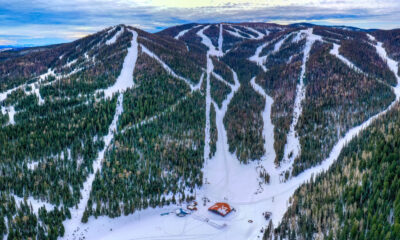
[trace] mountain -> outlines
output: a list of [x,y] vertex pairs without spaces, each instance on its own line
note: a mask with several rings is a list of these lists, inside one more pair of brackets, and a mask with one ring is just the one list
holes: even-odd
[[[264,239],[361,238],[398,238],[397,223],[397,181],[389,181],[396,177],[398,104],[400,93],[400,53],[399,30],[371,30],[303,24],[281,25],[266,23],[189,24],[171,27],[157,33],[151,33],[126,25],[115,26],[70,43],[0,52],[0,234],[6,239],[129,239],[133,238],[212,239]],[[206,210],[216,202],[228,202],[236,210],[223,218]],[[170,214],[194,200],[198,203],[198,210],[183,218]],[[271,212],[271,218],[266,221],[264,212]],[[379,209],[379,215],[373,218],[374,209]]]

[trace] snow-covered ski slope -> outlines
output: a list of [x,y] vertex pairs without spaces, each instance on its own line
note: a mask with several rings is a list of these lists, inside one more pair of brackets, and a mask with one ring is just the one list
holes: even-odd
[[254,62],[264,70],[265,73],[268,70],[265,65],[266,61],[270,55],[275,53],[279,51],[281,48],[281,47],[288,37],[290,37],[290,34],[283,36],[279,41],[278,40],[275,44],[273,50],[269,52],[264,56],[260,56],[264,48],[271,44],[275,39],[271,41],[265,43],[259,46],[256,50],[255,54],[248,59],[253,62]]
[[129,30],[132,34],[131,46],[128,50],[128,53],[125,58],[121,72],[114,85],[104,91],[106,97],[111,97],[118,92],[119,94],[113,120],[109,127],[107,135],[103,137],[104,145],[103,149],[99,151],[96,159],[93,164],[93,173],[88,176],[81,191],[81,200],[76,208],[71,209],[71,219],[67,219],[64,223],[65,229],[65,239],[78,239],[84,236],[81,220],[91,191],[93,181],[94,181],[96,172],[101,170],[102,163],[106,151],[112,141],[117,130],[117,125],[120,117],[123,112],[123,92],[127,89],[134,86],[133,75],[138,54],[137,32]]
[[[218,46],[214,46],[211,41],[203,32],[209,25],[200,29],[197,34],[208,49],[207,54],[207,68],[198,85],[194,86],[190,81],[186,81],[179,76],[152,52],[148,51],[142,46],[143,52],[154,58],[172,75],[188,83],[193,90],[199,90],[203,79],[206,78],[206,117],[204,162],[204,184],[202,188],[197,190],[196,194],[199,204],[196,216],[192,215],[183,218],[179,218],[172,214],[160,217],[161,213],[174,211],[178,206],[169,206],[161,208],[142,210],[128,216],[124,216],[114,219],[102,216],[97,218],[91,217],[86,225],[80,222],[87,201],[94,176],[90,176],[85,183],[82,193],[82,198],[76,210],[72,209],[72,219],[65,222],[66,232],[65,239],[97,239],[257,239],[263,234],[259,231],[268,224],[261,214],[266,211],[272,212],[272,220],[275,225],[280,221],[288,206],[289,199],[300,185],[309,180],[318,173],[327,170],[338,157],[343,147],[362,130],[371,124],[373,120],[385,113],[394,106],[395,102],[400,98],[400,79],[397,73],[397,62],[389,58],[385,50],[379,42],[375,45],[377,51],[397,77],[398,83],[393,89],[396,95],[396,100],[388,108],[372,117],[360,125],[349,130],[335,145],[327,158],[319,165],[311,168],[285,182],[281,181],[281,173],[291,167],[294,157],[300,155],[300,148],[295,131],[297,121],[302,111],[301,103],[305,96],[305,88],[303,80],[306,70],[306,65],[312,45],[317,41],[322,41],[321,37],[314,34],[312,29],[299,31],[294,41],[306,39],[300,77],[296,92],[295,104],[292,122],[288,136],[288,143],[285,149],[285,156],[292,152],[292,157],[286,160],[283,165],[278,167],[274,165],[275,153],[273,146],[274,136],[274,127],[271,120],[271,111],[273,100],[257,82],[255,77],[250,82],[256,93],[262,95],[265,101],[265,106],[262,112],[265,155],[261,159],[253,161],[246,165],[240,163],[235,155],[229,152],[227,133],[223,121],[230,102],[240,87],[240,83],[236,72],[232,70],[234,84],[229,83],[220,76],[214,73],[212,56],[222,57],[223,37],[222,33],[224,25],[220,24],[220,32],[218,42]],[[118,120],[123,111],[122,107],[123,91],[134,85],[133,80],[121,77],[124,75],[132,77],[137,57],[138,45],[134,34],[131,47],[124,62],[121,74],[114,86],[104,91],[107,97],[119,92],[116,112],[108,133],[104,138],[105,146],[103,150],[99,152],[98,159],[94,164],[95,170],[99,170],[101,166],[101,160],[107,147],[111,144]],[[220,109],[211,97],[210,80],[211,75],[217,76],[218,80],[225,82],[232,90],[224,100]],[[216,110],[216,125],[218,133],[217,148],[215,155],[209,159],[210,145],[210,121],[210,109],[212,103]],[[209,212],[208,207],[218,201],[229,202],[237,210],[224,218]],[[270,175],[270,184],[260,184],[259,175],[260,169],[265,169]],[[334,45],[331,53],[350,66],[354,66],[350,61],[346,62],[337,51],[339,47]],[[257,49],[253,59],[257,62],[262,49],[266,46],[261,45],[261,50]],[[280,44],[276,43],[273,51],[278,51],[284,40]],[[221,226],[227,224],[225,228],[215,228],[216,225]],[[213,224],[208,223],[201,219],[209,219]],[[203,199],[211,200],[204,205]]]
[[284,152],[282,168],[283,171],[289,170],[293,164],[294,159],[300,155],[300,143],[296,128],[299,118],[302,113],[302,102],[305,97],[305,88],[304,81],[306,70],[306,64],[310,54],[311,49],[313,45],[316,41],[322,41],[321,37],[313,34],[313,28],[308,29],[299,31],[293,41],[299,41],[304,38],[306,39],[306,43],[303,52],[303,57],[300,76],[299,82],[296,88],[296,94],[293,111],[293,115],[288,135],[287,136],[287,142],[284,149]]
[[121,72],[116,81],[114,85],[104,90],[104,95],[108,98],[114,96],[112,95],[118,92],[122,92],[129,88],[131,88],[134,86],[133,75],[134,68],[138,57],[138,44],[137,39],[138,35],[135,31],[131,30],[129,30],[132,34],[131,46],[128,48],[128,52],[124,60],[123,65]]

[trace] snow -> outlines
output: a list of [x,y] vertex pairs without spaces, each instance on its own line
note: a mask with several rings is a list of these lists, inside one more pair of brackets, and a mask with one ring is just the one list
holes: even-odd
[[[224,30],[226,31],[233,36],[240,38],[247,39],[253,39],[257,40],[261,39],[265,36],[269,34],[269,32],[270,31],[266,30],[266,34],[264,34],[258,31],[253,28],[246,26],[241,26],[244,28],[258,35],[255,37],[246,33],[239,29],[235,28],[235,26],[233,25],[229,25],[230,28],[234,30],[235,31],[233,31],[226,29]],[[241,34],[248,35],[249,37],[244,36]]]
[[87,202],[89,198],[93,182],[95,178],[95,172],[101,171],[102,163],[106,151],[110,145],[113,139],[114,134],[117,130],[117,125],[119,118],[123,112],[123,94],[121,93],[118,97],[114,118],[109,127],[107,135],[103,137],[104,145],[103,150],[99,151],[97,159],[93,163],[93,173],[89,175],[83,185],[83,189],[81,191],[81,198],[77,208],[71,208],[71,219],[67,219],[64,223],[65,229],[65,238],[70,239],[75,239],[81,229],[80,226],[82,225],[81,221]]
[[[215,46],[213,45],[211,41],[204,33],[204,31],[208,29],[210,26],[211,25],[207,25],[199,31],[196,34],[202,38],[202,44],[206,45],[207,46],[209,50],[208,49],[207,55],[212,56],[222,57],[223,55],[222,48],[217,50]],[[221,30],[220,31],[220,33],[218,43],[220,43],[220,41],[223,41],[222,37]],[[220,26],[220,29],[223,27],[221,26]],[[220,40],[221,38],[222,40]]]
[[1,110],[2,114],[4,115],[8,115],[9,121],[8,123],[12,125],[16,124],[15,123],[14,118],[15,112],[16,114],[14,107],[15,106],[3,107],[2,105]]
[[67,62],[65,66],[64,65],[64,69],[66,67],[70,67],[77,62],[78,59],[74,59],[74,60]]
[[177,40],[181,37],[183,36],[188,32],[193,29],[201,26],[202,25],[197,25],[191,28],[180,31],[174,38]]
[[267,168],[268,169],[273,169],[274,167],[273,163],[275,159],[276,155],[274,147],[271,143],[271,140],[273,144],[274,137],[274,126],[271,120],[271,116],[272,106],[274,101],[273,100],[270,96],[266,94],[265,90],[259,85],[255,82],[255,77],[251,79],[251,85],[256,92],[265,98],[265,105],[264,109],[262,113],[263,123],[263,128],[264,146],[265,154],[263,158],[267,161],[271,161],[270,162]]
[[138,46],[137,39],[138,35],[135,31],[131,30],[129,30],[132,34],[131,46],[128,48],[128,52],[124,60],[124,61],[121,72],[116,81],[114,85],[104,90],[103,89],[106,98],[108,98],[112,97],[115,93],[119,92],[123,92],[127,90],[128,88],[132,88],[134,86],[133,75],[134,70],[138,56]]
[[[45,207],[47,211],[52,210],[56,207],[55,206],[49,203],[42,201],[38,199],[35,199],[31,196],[30,196],[26,198],[26,202],[33,207],[32,208],[32,209],[34,213],[38,213],[39,207],[40,209],[43,205]],[[24,198],[19,197],[15,195],[14,196],[15,200],[18,205],[20,205],[23,201],[24,203]]]
[[313,34],[313,28],[308,29],[299,31],[297,35],[293,41],[299,41],[303,38],[306,38],[306,43],[303,52],[303,57],[300,76],[299,82],[296,87],[296,95],[294,105],[292,122],[291,123],[288,135],[287,136],[287,142],[284,149],[284,154],[282,163],[282,170],[285,171],[290,169],[292,165],[295,158],[299,155],[301,150],[300,145],[299,138],[295,129],[299,118],[302,113],[302,102],[305,97],[305,91],[304,80],[306,69],[306,64],[309,57],[310,52],[314,42],[318,41],[322,41],[321,37]]
[[112,38],[106,41],[106,45],[110,45],[114,44],[121,34],[124,32],[125,28],[121,27],[121,29],[117,32],[114,34]]
[[[105,144],[103,149],[99,151],[97,159],[94,161],[93,166],[94,172],[87,177],[81,192],[82,197],[77,208],[71,208],[71,219],[65,221],[64,224],[66,232],[65,237],[67,239],[76,239],[77,235],[82,235],[81,220],[89,197],[93,182],[95,178],[95,174],[97,171],[101,171],[101,167],[105,152],[110,145],[114,136],[114,134],[117,130],[117,125],[119,118],[123,111],[123,94],[121,93],[118,97],[115,114],[112,122],[109,127],[108,134],[102,138]],[[104,91],[106,97],[111,97],[114,93],[122,92],[129,88],[134,86],[133,75],[138,55],[137,33],[133,30],[129,30],[133,35],[130,48],[128,49],[128,53],[125,58],[121,72],[115,84]]]
[[219,33],[218,44],[218,48],[221,53],[223,53],[223,25],[221,24],[219,24]]
[[231,88],[235,87],[230,83],[223,79],[222,76],[221,76],[218,74],[214,72],[210,73],[218,80],[226,85]]
[[207,71],[206,84],[206,117],[205,136],[204,159],[205,163],[209,160],[210,148],[210,112],[212,100],[211,97],[211,93],[210,78],[213,73],[214,68],[211,56],[223,56],[222,47],[223,43],[222,24],[220,25],[219,40],[218,38],[219,51],[217,51],[215,47],[212,43],[210,39],[203,32],[211,26],[207,25],[199,31],[196,34],[202,38],[202,44],[206,45],[208,49],[206,57],[207,57],[207,66],[206,73]]

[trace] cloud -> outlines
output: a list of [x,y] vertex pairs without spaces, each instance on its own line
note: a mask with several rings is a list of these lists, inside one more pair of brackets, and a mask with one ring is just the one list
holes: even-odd
[[[20,35],[21,37],[13,39],[18,42],[33,40],[37,42],[41,39],[52,39],[51,42],[58,41],[69,41],[100,30],[106,27],[122,23],[135,26],[151,32],[158,31],[169,26],[192,22],[218,22],[222,21],[231,22],[253,21],[289,23],[303,21],[312,22],[317,24],[338,25],[350,25],[365,28],[391,28],[400,27],[400,0],[387,0],[383,2],[378,0],[360,0],[356,1],[344,0],[257,0],[188,0],[83,0],[15,0],[11,1],[0,0],[0,34],[7,34]],[[49,44],[45,40],[42,44]]]

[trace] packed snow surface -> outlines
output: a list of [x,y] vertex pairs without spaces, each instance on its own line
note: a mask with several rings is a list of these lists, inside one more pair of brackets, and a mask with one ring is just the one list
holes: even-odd
[[112,97],[115,93],[119,92],[123,92],[129,88],[132,88],[134,85],[133,77],[133,73],[136,63],[138,56],[138,46],[137,39],[138,35],[135,31],[131,30],[129,30],[132,34],[131,46],[128,48],[128,52],[124,60],[121,72],[116,81],[114,85],[104,90],[105,97],[108,98]]

